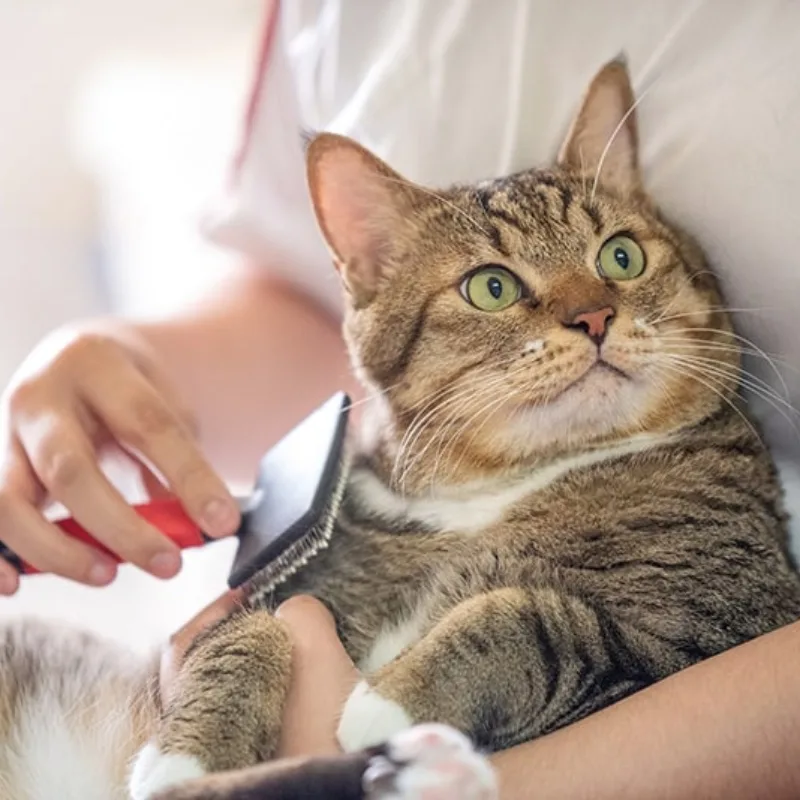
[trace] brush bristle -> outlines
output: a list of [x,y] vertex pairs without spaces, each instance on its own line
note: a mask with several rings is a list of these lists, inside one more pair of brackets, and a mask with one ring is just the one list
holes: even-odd
[[350,470],[349,458],[343,455],[338,468],[335,483],[327,504],[316,524],[309,528],[307,532],[295,541],[248,581],[246,592],[246,605],[252,609],[273,608],[272,600],[275,590],[300,570],[321,551],[326,549],[329,545],[335,529],[335,524],[344,495]]

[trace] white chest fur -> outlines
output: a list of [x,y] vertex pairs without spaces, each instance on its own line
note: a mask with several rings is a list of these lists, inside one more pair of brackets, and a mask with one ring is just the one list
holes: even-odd
[[398,624],[384,627],[377,636],[369,652],[359,665],[361,671],[368,674],[377,670],[394,660],[404,649],[418,641],[422,636],[427,626],[429,616],[428,609],[422,602],[413,613]]
[[355,469],[351,475],[350,485],[365,508],[384,518],[420,523],[437,530],[474,536],[501,520],[509,508],[525,497],[549,486],[570,472],[621,456],[645,451],[667,441],[665,437],[642,436],[632,438],[613,446],[560,459],[513,481],[474,483],[426,497],[401,495],[391,490],[369,469]]

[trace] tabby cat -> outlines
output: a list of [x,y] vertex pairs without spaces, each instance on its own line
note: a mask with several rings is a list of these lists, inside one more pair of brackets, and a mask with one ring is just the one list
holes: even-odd
[[[644,190],[638,165],[635,103],[624,63],[608,63],[592,81],[554,166],[436,192],[411,183],[354,141],[327,132],[313,138],[306,152],[311,199],[346,294],[345,332],[355,371],[371,396],[358,434],[350,443],[352,468],[331,546],[254,610],[235,614],[195,642],[183,665],[175,698],[164,708],[146,692],[111,758],[120,777],[134,748],[149,740],[136,759],[131,780],[132,797],[142,800],[175,783],[211,772],[248,767],[274,756],[290,669],[288,633],[268,611],[293,594],[311,594],[333,611],[342,641],[365,675],[344,705],[337,735],[344,751],[362,751],[419,722],[438,721],[464,732],[483,751],[496,751],[554,731],[699,661],[800,617],[800,582],[788,550],[781,491],[772,461],[738,396],[740,355],[717,283],[696,244],[664,218]],[[5,645],[0,703],[1,769],[9,775],[11,737],[30,707],[41,672],[22,674],[26,650]],[[110,682],[124,678],[82,668],[96,683],[85,689],[85,701],[114,697]],[[128,686],[145,687],[147,669]],[[97,704],[86,723],[100,720]]]

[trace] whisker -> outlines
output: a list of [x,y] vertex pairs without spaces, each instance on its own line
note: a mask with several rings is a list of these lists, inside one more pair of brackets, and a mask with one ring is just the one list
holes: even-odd
[[375,400],[379,399],[400,386],[403,382],[398,382],[387,387],[377,390],[370,390],[366,396],[356,401],[352,401],[343,408],[342,413],[358,407]]
[[[782,398],[776,397],[773,393],[765,391],[759,387],[751,384],[746,380],[741,382],[742,387],[760,399],[768,403],[774,410],[778,412],[800,438],[800,428],[795,420],[786,412],[785,407],[794,414],[800,417],[800,413],[789,404],[784,402]],[[705,367],[678,362],[683,369],[693,369],[703,374],[710,380],[715,379],[721,383],[734,377],[720,372],[712,371]],[[747,402],[747,398],[743,397],[744,402]]]
[[462,452],[457,461],[451,466],[450,475],[452,476],[456,475],[466,452],[479,433],[491,419],[494,412],[504,404],[511,397],[518,395],[522,391],[518,388],[510,389],[510,392],[489,402],[466,422],[454,437],[453,440],[455,442],[460,440],[462,432],[475,422],[480,416],[485,414],[483,421],[473,430],[472,434],[462,448]]
[[688,374],[682,370],[692,369],[684,366],[680,369],[676,366],[661,362],[655,367],[665,369],[669,369],[683,377],[687,377],[694,380],[713,392],[736,412],[747,426],[756,438],[765,446],[762,438],[752,423],[738,406],[717,387],[707,381],[703,378],[691,373],[691,370]]
[[655,318],[645,319],[645,323],[652,325],[662,320],[661,317],[666,316],[670,309],[681,297],[686,289],[691,287],[694,281],[705,275],[710,275],[714,276],[715,273],[709,269],[705,269],[684,276],[680,285],[674,292],[672,297],[665,307],[655,312]]
[[672,360],[686,368],[692,368],[700,372],[710,379],[714,377],[723,382],[727,380],[734,381],[738,379],[738,383],[758,397],[771,405],[781,415],[800,437],[800,428],[795,420],[790,417],[786,410],[787,409],[800,418],[800,412],[789,403],[779,396],[767,384],[765,388],[741,376],[735,371],[728,371],[707,365],[695,364],[688,360],[679,357]]
[[[739,345],[720,342],[705,341],[689,337],[667,336],[659,335],[658,340],[660,344],[666,344],[671,348],[675,347],[696,350],[726,353],[739,354],[763,358],[763,354],[750,348]],[[800,375],[800,368],[774,353],[766,352],[768,358],[785,369]]]
[[411,406],[409,410],[422,406],[404,435],[398,453],[396,464],[400,457],[403,447],[408,445],[417,428],[424,426],[428,418],[437,411],[436,407],[437,401],[446,402],[448,394],[456,393],[448,399],[452,401],[466,393],[474,390],[473,384],[482,382],[488,377],[497,376],[497,369],[503,369],[517,360],[519,356],[515,354],[492,364],[485,364],[479,361],[473,367],[472,371],[455,385],[448,382],[422,398]]
[[[478,367],[475,373],[469,376],[465,385],[463,382],[454,386],[450,385],[446,386],[444,392],[439,393],[432,403],[427,404],[417,415],[404,436],[397,454],[392,474],[392,483],[403,488],[406,477],[414,464],[419,460],[419,456],[409,463],[406,455],[424,432],[428,424],[439,411],[442,404],[449,401],[453,403],[462,398],[474,396],[476,388],[473,384],[478,384],[477,390],[481,390],[481,382],[486,380],[487,375],[492,375],[494,370],[488,366],[484,368]],[[404,469],[398,482],[396,476],[400,469],[401,463]],[[496,380],[504,380],[505,376],[493,375]]]
[[783,377],[774,362],[764,350],[751,340],[741,335],[731,331],[726,331],[713,328],[691,327],[685,329],[685,332],[714,333],[720,335],[724,335],[744,344],[756,351],[768,363],[778,379],[786,394],[790,394],[788,387]]
[[[402,438],[396,454],[390,481],[392,485],[397,485],[405,479],[405,475],[410,467],[407,463],[408,455],[416,440],[423,433],[429,419],[435,415],[440,404],[446,399],[448,394],[453,394],[457,397],[467,392],[463,386],[458,392],[455,387],[448,384],[440,391],[436,392],[431,400],[420,409],[405,432]],[[400,472],[402,467],[401,481],[397,481],[397,476]]]
[[[448,426],[451,418],[454,422],[455,417],[460,413],[462,408],[468,408],[471,404],[479,401],[488,393],[497,386],[501,385],[509,379],[509,375],[505,374],[496,375],[486,383],[478,387],[477,391],[472,387],[466,387],[466,391],[459,392],[458,397],[461,401],[461,407],[457,409],[455,415],[451,412],[447,418]],[[402,484],[404,488],[406,477],[414,466],[421,461],[425,454],[448,429],[444,424],[440,423],[435,433],[415,456],[413,460],[407,464],[402,477]],[[456,400],[455,396],[450,402],[454,404]]]
[[715,306],[704,308],[699,312],[695,311],[658,317],[654,320],[646,323],[653,326],[678,319],[695,316],[699,313],[705,312],[716,313],[759,313],[768,309],[762,308],[758,308]]
[[[449,445],[445,447],[441,454],[437,454],[437,460],[434,467],[434,476],[438,469],[439,459],[447,453],[447,447],[451,448],[460,442],[462,434],[472,423],[477,418],[481,412],[478,412],[464,422],[460,428],[456,430],[451,437]],[[451,469],[451,474],[455,473],[471,443],[488,420],[488,417],[474,432],[466,444],[462,449],[462,454],[457,462]],[[505,393],[499,397],[497,405],[501,405],[511,397],[519,393],[521,389],[512,387]],[[523,364],[507,376],[509,380],[513,380],[517,375],[522,374],[526,371],[527,364]],[[541,382],[541,377],[526,388],[529,390],[535,389]],[[491,406],[495,407],[493,401]]]
[[787,399],[783,398],[775,392],[769,384],[762,379],[746,371],[740,371],[714,359],[708,359],[671,354],[671,358],[687,363],[694,363],[699,367],[714,371],[727,378],[748,388],[766,393],[777,402],[799,414]]
[[600,156],[595,174],[590,197],[590,202],[594,202],[597,187],[604,164],[611,147],[614,141],[627,122],[628,118],[632,115],[638,106],[647,96],[653,88],[657,84],[659,79],[657,77],[652,84],[641,92],[623,116],[613,131]]

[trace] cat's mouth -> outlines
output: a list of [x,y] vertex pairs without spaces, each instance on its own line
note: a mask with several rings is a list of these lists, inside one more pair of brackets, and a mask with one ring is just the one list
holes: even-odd
[[598,357],[596,361],[589,367],[577,378],[570,383],[554,396],[550,402],[559,399],[572,390],[578,388],[591,377],[600,374],[606,374],[627,381],[633,380],[630,375],[601,357]]
[[597,369],[608,371],[626,380],[632,380],[632,377],[626,372],[602,358],[599,358],[597,362],[591,367],[587,371],[584,376]]

